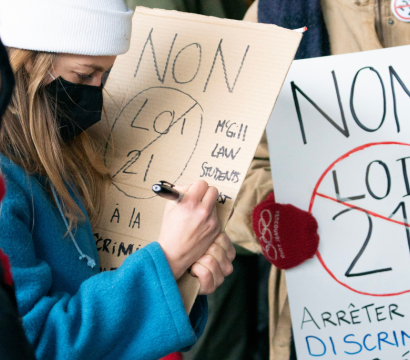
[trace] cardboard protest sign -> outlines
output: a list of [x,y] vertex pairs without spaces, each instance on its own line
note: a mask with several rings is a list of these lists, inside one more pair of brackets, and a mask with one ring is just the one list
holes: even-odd
[[[111,158],[107,149],[106,160],[113,174],[113,181],[108,193],[107,203],[95,233],[102,269],[107,270],[119,267],[126,257],[157,238],[161,227],[162,215],[166,201],[152,193],[152,185],[161,180],[179,184],[189,184],[198,179],[205,180],[219,189],[218,214],[221,224],[226,224],[236,197],[252,159],[301,38],[301,34],[274,26],[233,21],[168,11],[137,8],[133,21],[133,33],[130,51],[117,59],[106,86],[105,106],[111,140],[114,145],[114,153]],[[198,281],[189,275],[180,282],[180,289],[185,288],[190,293],[187,309],[197,295]]]
[[[293,327],[299,359],[372,359],[389,360],[410,358],[410,232],[408,223],[410,186],[409,178],[410,158],[410,78],[407,61],[410,54],[410,46],[361,53],[294,61],[268,126],[268,132],[274,188],[277,202],[290,203],[313,214],[319,223],[320,244],[316,256],[300,266],[286,272]],[[280,246],[280,239],[272,239],[272,246]]]

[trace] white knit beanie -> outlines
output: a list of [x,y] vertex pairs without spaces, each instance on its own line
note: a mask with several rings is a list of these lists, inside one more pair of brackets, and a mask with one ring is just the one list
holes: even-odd
[[0,37],[6,46],[29,50],[86,55],[118,55],[127,52],[130,44],[132,17],[133,12],[129,10],[123,0],[0,0]]

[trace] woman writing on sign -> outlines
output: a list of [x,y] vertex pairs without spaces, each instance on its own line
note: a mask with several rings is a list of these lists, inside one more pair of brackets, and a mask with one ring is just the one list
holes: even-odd
[[87,1],[83,0],[26,0],[18,1],[0,0],[0,35],[8,50],[16,81],[16,87],[0,131],[0,165],[8,190],[0,214],[0,246],[10,258],[15,281],[18,303],[27,337],[35,349],[38,359],[157,359],[169,353],[191,346],[202,333],[207,317],[206,297],[199,296],[188,318],[175,281],[193,264],[191,273],[199,278],[202,296],[211,293],[233,269],[231,263],[235,255],[230,239],[221,234],[215,207],[218,191],[202,181],[181,189],[187,194],[179,204],[169,203],[165,210],[161,232],[158,240],[129,256],[118,271],[99,273],[98,255],[91,228],[103,204],[105,185],[110,178],[102,160],[100,148],[84,130],[100,120],[102,108],[102,76],[113,64],[116,56],[128,50],[131,33],[131,13],[122,0]]

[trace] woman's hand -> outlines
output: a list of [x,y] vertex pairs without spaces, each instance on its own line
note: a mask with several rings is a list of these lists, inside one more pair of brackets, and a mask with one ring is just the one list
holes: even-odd
[[231,274],[233,270],[232,262],[236,256],[236,252],[229,237],[224,233],[220,233],[215,241],[206,252],[191,268],[191,275],[198,277],[200,284],[199,295],[207,295],[213,293],[224,281],[225,277]]
[[[205,181],[197,181],[190,186],[182,187],[177,188],[185,194],[181,202],[177,203],[169,201],[165,208],[161,230],[158,241],[164,252],[176,280],[180,278],[188,268],[200,259],[209,249],[214,242],[220,232],[220,227],[216,213],[216,203],[218,196],[218,190],[214,187],[209,187]],[[219,272],[218,274],[218,282],[220,279]]]

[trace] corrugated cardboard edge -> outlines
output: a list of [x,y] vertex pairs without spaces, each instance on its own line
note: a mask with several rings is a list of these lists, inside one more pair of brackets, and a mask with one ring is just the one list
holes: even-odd
[[266,29],[272,29],[272,27],[280,28],[282,30],[294,33],[296,31],[284,28],[283,28],[273,24],[256,23],[246,22],[242,20],[225,19],[209,16],[191,13],[186,13],[174,10],[153,9],[141,6],[137,6],[134,13],[139,13],[147,15],[170,18],[187,21],[191,21],[207,23],[213,23],[216,25],[233,27],[237,27],[254,30],[262,31]]
[[191,311],[199,292],[200,286],[198,279],[192,276],[187,272],[177,281],[177,284],[181,295],[186,312],[188,315]]

